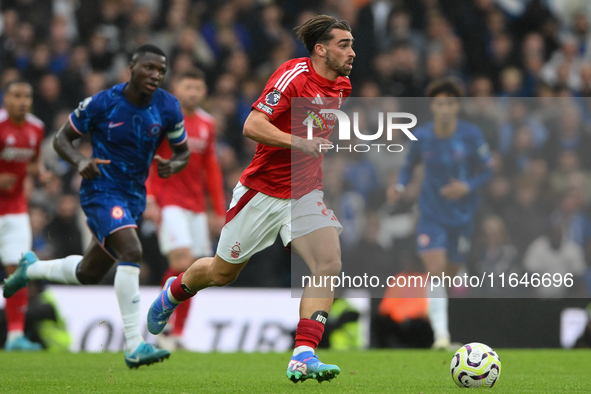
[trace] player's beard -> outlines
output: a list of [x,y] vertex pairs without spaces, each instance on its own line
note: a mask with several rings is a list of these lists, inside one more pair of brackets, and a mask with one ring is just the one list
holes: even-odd
[[351,69],[347,67],[347,64],[339,64],[339,63],[336,59],[331,56],[330,52],[327,52],[326,60],[326,64],[328,67],[336,72],[338,76],[347,76],[351,73]]

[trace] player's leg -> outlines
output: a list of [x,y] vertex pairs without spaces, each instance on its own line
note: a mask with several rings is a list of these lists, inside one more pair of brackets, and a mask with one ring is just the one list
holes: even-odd
[[[430,282],[427,288],[427,294],[429,299],[428,310],[428,316],[434,335],[433,349],[446,349],[450,344],[450,336],[448,324],[448,300],[446,288],[441,283],[436,287],[432,287]],[[447,258],[445,249],[434,249],[421,252],[420,257],[426,269],[432,277],[440,277],[445,270]],[[446,270],[445,275],[451,275]]]
[[23,271],[26,281],[31,280],[47,280],[60,283],[69,284],[95,284],[99,282],[109,270],[113,264],[115,260],[102,246],[97,240],[93,238],[89,246],[85,252],[84,256],[73,255],[58,259],[50,260],[37,260],[36,256],[31,252],[26,253],[18,264],[27,268]]
[[[32,243],[32,236],[30,227],[28,214],[24,213],[23,214],[5,215],[0,218],[0,261],[3,261],[6,276],[12,275],[16,271],[18,262],[22,253],[30,248]],[[7,325],[7,340],[5,346],[6,351],[34,351],[41,350],[42,346],[38,343],[32,342],[24,335],[25,323],[25,314],[28,304],[28,289],[25,287],[19,290],[11,297],[6,299],[5,310]]]
[[125,359],[129,368],[136,368],[142,365],[147,365],[164,360],[170,356],[170,351],[157,349],[145,342],[140,329],[142,320],[141,313],[139,284],[140,264],[142,256],[142,247],[135,227],[128,226],[117,230],[106,238],[106,246],[116,256],[119,263],[117,267],[114,283],[115,290],[122,318],[126,344]]
[[218,287],[225,286],[233,282],[238,276],[243,267],[247,264],[247,260],[240,263],[229,263],[216,254],[213,258],[209,257],[199,259],[193,263],[189,269],[177,277],[170,277],[165,284],[161,293],[152,304],[148,313],[148,328],[149,332],[155,335],[160,334],[165,328],[171,316],[177,307],[181,304],[195,296],[197,292],[208,287]]
[[[439,277],[443,274],[450,276],[450,272],[446,271],[447,261],[448,230],[444,227],[436,223],[420,219],[417,225],[417,248],[421,259],[427,271],[431,277]],[[434,333],[434,338],[433,349],[447,349],[450,345],[450,337],[448,321],[448,300],[447,291],[443,284],[437,281],[431,282],[439,286],[431,286],[430,282],[427,287],[427,294],[429,299],[428,314],[430,323]]]
[[174,279],[169,279],[158,297],[152,304],[148,313],[148,330],[155,335],[163,331],[171,315],[180,303],[189,299],[202,289],[214,286],[224,286],[234,281],[252,255],[271,246],[274,242],[281,227],[289,215],[289,201],[268,196],[238,184],[234,190],[233,199],[228,215],[229,220],[222,230],[216,255],[212,258],[201,258],[194,262],[189,269]]
[[[335,365],[323,364],[314,353],[322,337],[326,320],[334,299],[334,291],[329,287],[312,287],[309,283],[303,294],[300,304],[300,318],[296,330],[294,351],[287,370],[287,376],[294,382],[302,381],[311,378],[321,381],[330,380],[340,374],[340,369]],[[341,269],[341,260],[340,245],[337,230],[333,227],[325,227],[316,230],[306,235],[294,239],[291,243],[292,249],[303,258],[310,270],[312,277],[321,278],[338,275]],[[314,283],[323,283],[318,278]]]
[[[304,259],[310,270],[312,278],[316,278],[315,283],[326,283],[319,278],[337,276],[341,269],[341,253],[338,235],[342,231],[342,227],[333,213],[324,205],[322,192],[315,190],[293,202],[291,212],[291,220],[288,226],[282,228],[281,235],[284,242],[292,239],[291,248]],[[324,364],[320,362],[314,352],[324,332],[324,326],[334,298],[334,291],[329,287],[314,287],[309,283],[304,291],[300,305],[300,318],[296,331],[294,352],[287,369],[287,377],[294,382],[302,381],[311,378],[321,381],[332,379],[340,373],[340,369],[335,365]]]
[[[201,238],[208,237],[208,226],[193,230],[192,225],[196,215],[192,212],[177,206],[166,206],[162,208],[158,237],[161,253],[167,256],[169,266],[162,278],[162,287],[169,278],[178,276],[189,268],[195,260],[194,256],[211,256],[211,248],[198,254],[192,252],[198,245],[199,238],[196,233],[198,232]],[[178,305],[171,317],[167,326],[168,330],[163,335],[156,337],[159,347],[169,350],[175,350],[183,347],[181,339],[191,303],[191,298]]]

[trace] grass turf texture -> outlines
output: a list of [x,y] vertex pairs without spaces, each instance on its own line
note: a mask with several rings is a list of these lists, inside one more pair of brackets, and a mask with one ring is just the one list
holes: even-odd
[[[45,353],[7,353],[0,350],[0,392],[12,393],[31,392],[64,392],[81,393],[85,392],[160,393],[229,393],[236,392],[269,393],[384,393],[388,392],[429,393],[458,393],[464,390],[456,386],[451,379],[449,369],[453,352],[422,350],[388,350],[352,352],[318,351],[318,355],[324,362],[337,364],[342,372],[335,380],[319,384],[311,380],[296,385],[284,377],[290,355],[285,353],[253,354],[227,354],[221,353],[205,354],[176,351],[167,361],[133,370],[126,367],[122,353],[89,353],[67,354]],[[591,392],[591,380],[589,376],[591,361],[591,351],[494,349],[499,353],[502,364],[501,376],[492,393]]]

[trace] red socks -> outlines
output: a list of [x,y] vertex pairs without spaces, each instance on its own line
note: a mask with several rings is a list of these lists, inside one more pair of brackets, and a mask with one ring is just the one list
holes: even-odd
[[170,287],[171,294],[176,300],[180,302],[185,301],[194,296],[196,293],[191,291],[188,287],[182,285],[182,278],[185,273],[181,273],[172,283]]
[[183,333],[184,327],[188,316],[191,303],[191,298],[190,298],[183,302],[177,306],[173,314],[174,318],[174,323],[172,327],[172,333],[174,336],[181,337]]
[[310,319],[300,319],[296,329],[295,342],[295,347],[303,346],[307,346],[316,349],[322,337],[324,330],[324,324],[318,321]]
[[8,332],[13,331],[24,331],[25,321],[25,313],[28,302],[28,289],[25,287],[18,291],[12,297],[5,299],[5,310],[7,322],[7,328]]

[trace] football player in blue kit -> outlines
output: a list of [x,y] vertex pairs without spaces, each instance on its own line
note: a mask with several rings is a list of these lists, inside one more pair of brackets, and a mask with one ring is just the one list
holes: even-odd
[[[478,207],[478,199],[477,190],[492,177],[491,158],[488,146],[479,128],[475,125],[459,119],[461,88],[451,80],[433,82],[427,89],[427,96],[432,98],[430,107],[434,120],[412,131],[418,140],[413,141],[405,165],[401,171],[397,184],[388,190],[390,201],[396,201],[411,179],[413,171],[418,164],[424,163],[424,178],[418,204],[420,213],[416,231],[417,249],[427,271],[433,276],[441,276],[442,273],[453,278],[462,266],[469,250],[474,217]],[[429,283],[427,289],[429,300],[428,315],[434,334],[433,349],[446,349],[450,347],[450,335],[448,327],[447,294],[445,287],[441,286],[432,288]]]
[[[145,208],[146,191],[144,186],[151,162],[157,160],[158,176],[165,178],[183,169],[188,164],[189,154],[180,103],[173,96],[160,88],[167,70],[167,56],[157,47],[147,44],[139,47],[134,53],[129,67],[131,74],[129,82],[116,85],[82,101],[77,109],[71,113],[69,120],[57,133],[53,141],[54,148],[63,159],[76,166],[83,179],[80,189],[80,203],[87,217],[87,223],[94,237],[84,256],[70,256],[57,260],[39,261],[32,251],[24,254],[15,273],[5,281],[4,296],[9,297],[26,285],[29,280],[42,279],[71,284],[97,284],[117,260],[118,264],[114,284],[123,322],[126,342],[125,361],[130,368],[151,364],[169,357],[169,351],[157,349],[144,341],[141,332],[139,277],[142,249],[137,233],[137,222]],[[93,148],[93,158],[86,158],[74,147],[73,141],[89,133]],[[165,160],[153,154],[166,136],[173,152],[171,159]]]

